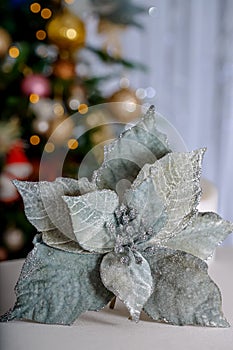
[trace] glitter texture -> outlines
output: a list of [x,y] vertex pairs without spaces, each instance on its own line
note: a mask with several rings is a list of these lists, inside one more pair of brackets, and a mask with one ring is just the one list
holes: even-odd
[[16,287],[17,300],[13,309],[1,317],[0,321],[4,322],[14,319],[27,319],[47,323],[70,324],[82,313],[88,310],[100,310],[113,298],[114,294],[122,300],[128,309],[132,320],[138,322],[142,309],[154,320],[177,325],[198,325],[214,327],[229,327],[222,313],[220,291],[208,274],[208,266],[204,261],[213,254],[215,248],[233,229],[233,225],[214,213],[198,213],[197,208],[201,194],[200,181],[202,161],[205,149],[181,153],[170,152],[166,136],[156,129],[156,117],[154,107],[151,108],[138,124],[127,131],[105,149],[105,157],[103,165],[96,171],[91,182],[84,178],[79,180],[59,178],[53,182],[36,183],[15,181],[16,186],[22,195],[28,220],[42,233],[34,239],[35,247],[26,260]]

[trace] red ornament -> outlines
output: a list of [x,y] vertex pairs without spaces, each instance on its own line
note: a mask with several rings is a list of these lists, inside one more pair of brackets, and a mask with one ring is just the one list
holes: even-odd
[[21,85],[21,89],[24,94],[29,96],[31,94],[36,94],[41,97],[49,96],[51,92],[51,87],[49,79],[40,74],[30,74],[24,78]]
[[6,163],[3,171],[11,174],[11,176],[15,176],[15,178],[22,180],[28,178],[32,171],[32,166],[28,160],[25,154],[22,141],[18,141],[10,150],[7,155],[6,159]]
[[24,180],[28,178],[32,171],[32,166],[28,160],[24,152],[23,145],[21,141],[17,141],[13,146],[8,153],[6,158],[6,162],[2,173],[0,176],[0,201],[5,202],[13,202],[18,199],[18,192],[12,182],[13,178],[14,179]]

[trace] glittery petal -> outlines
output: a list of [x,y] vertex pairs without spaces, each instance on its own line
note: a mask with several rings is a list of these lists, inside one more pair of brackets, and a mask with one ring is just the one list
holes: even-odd
[[198,258],[184,252],[167,249],[157,249],[153,252],[144,255],[150,265],[152,275],[154,279],[154,291],[144,307],[145,312],[155,320],[177,325],[197,325],[217,327],[228,327],[229,325],[222,313],[221,308],[221,295],[218,288],[208,275],[207,264]]
[[79,253],[86,252],[80,246],[77,241],[71,239],[66,236],[56,229],[48,231],[42,233],[43,242],[49,246],[58,249],[69,252],[75,253]]
[[178,249],[192,254],[204,260],[211,257],[217,245],[223,241],[227,236],[227,235],[233,231],[233,224],[229,222],[222,219],[218,214],[210,212],[200,213],[198,215],[189,226],[188,226],[180,233],[176,237],[172,238],[166,242],[166,246],[174,249]]
[[95,254],[78,254],[66,253],[49,247],[43,244],[37,243],[35,247],[28,256],[23,267],[20,277],[15,290],[16,292],[17,300],[13,310],[2,316],[1,323],[13,319],[25,319],[32,320],[43,323],[60,324],[72,324],[80,314],[88,310],[100,310],[114,297],[102,284],[99,273],[99,267],[101,259],[101,255]]
[[75,235],[74,237],[71,221],[69,215],[68,209],[61,197],[64,195],[79,195],[81,191],[83,192],[85,187],[90,190],[87,179],[77,180],[66,178],[58,178],[53,182],[42,181],[40,182],[32,182],[13,180],[14,183],[21,195],[24,201],[25,213],[28,219],[36,228],[40,232],[57,229],[66,236],[75,240]]
[[153,285],[149,264],[140,253],[136,252],[132,253],[130,250],[126,253],[118,254],[112,252],[105,255],[102,261],[100,269],[101,277],[102,281],[106,288],[112,292],[123,301],[129,310],[131,316],[134,321],[138,322],[142,308],[145,303],[148,299],[152,292],[152,283]]
[[96,191],[77,197],[63,197],[69,208],[75,236],[80,246],[86,250],[100,253],[104,253],[113,249],[115,242],[115,236],[113,232],[112,236],[106,228],[106,223],[114,221],[114,212],[118,205],[118,198],[115,192],[108,190],[103,190],[101,191]]
[[149,176],[153,178],[157,193],[166,204],[167,212],[167,223],[161,230],[152,240],[149,244],[160,244],[178,233],[186,227],[197,214],[197,210],[196,208],[199,202],[201,194],[200,180],[201,164],[205,149],[200,149],[200,150],[184,153],[170,153],[152,165],[147,165],[143,168],[138,177],[132,186],[136,186],[143,180]]
[[[147,229],[152,228],[154,234],[161,230],[161,228],[165,225],[167,217],[166,212],[165,206],[163,202],[156,192],[156,188],[151,178],[147,178],[149,179],[144,180],[140,185],[134,188],[127,191],[125,195],[125,202],[130,208],[134,208],[137,212],[136,221],[138,228],[143,226]],[[135,237],[139,236],[139,231],[135,230]]]
[[138,173],[145,163],[154,163],[158,159],[162,157],[166,154],[171,151],[169,148],[166,136],[157,130],[156,122],[157,120],[154,109],[152,106],[138,124],[124,132],[119,138],[105,148],[105,156],[103,164],[93,175],[99,189],[108,188],[115,190],[118,182],[124,179],[132,182],[136,177]]

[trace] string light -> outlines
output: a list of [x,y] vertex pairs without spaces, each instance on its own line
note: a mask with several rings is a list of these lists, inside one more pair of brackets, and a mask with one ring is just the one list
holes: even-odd
[[39,95],[33,93],[31,94],[30,95],[29,99],[31,103],[35,104],[39,102]]
[[52,142],[48,142],[48,144],[47,142],[44,148],[44,149],[47,153],[51,153],[55,150],[55,146]]
[[67,31],[66,29],[66,35],[68,39],[72,40],[76,38],[77,36],[77,31],[75,29],[71,28],[70,27]]
[[155,17],[157,14],[157,8],[153,6],[149,8],[148,12],[151,17]]
[[30,8],[31,12],[36,13],[40,12],[41,8],[41,5],[38,3],[32,3],[30,6]]
[[13,46],[9,48],[9,56],[13,58],[17,58],[18,57],[20,53],[19,49],[15,46]]
[[88,106],[85,104],[80,104],[79,109],[78,107],[78,112],[81,114],[86,114],[88,111]]
[[49,19],[52,15],[52,11],[50,9],[46,8],[42,9],[41,13],[41,17],[45,19]]
[[37,135],[32,135],[30,138],[30,143],[33,145],[38,145],[40,142],[40,137]]
[[53,108],[54,114],[57,116],[63,116],[64,114],[64,108],[60,103],[56,103]]
[[79,148],[78,147],[78,141],[75,139],[69,139],[67,142],[68,148],[72,150]]
[[47,34],[46,33],[44,30],[38,30],[36,33],[36,38],[39,40],[44,40],[45,39]]

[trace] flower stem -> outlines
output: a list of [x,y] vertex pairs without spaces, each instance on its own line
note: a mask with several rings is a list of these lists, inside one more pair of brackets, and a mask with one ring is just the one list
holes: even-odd
[[110,310],[111,309],[114,309],[116,301],[116,297],[114,297],[111,301],[109,305]]

